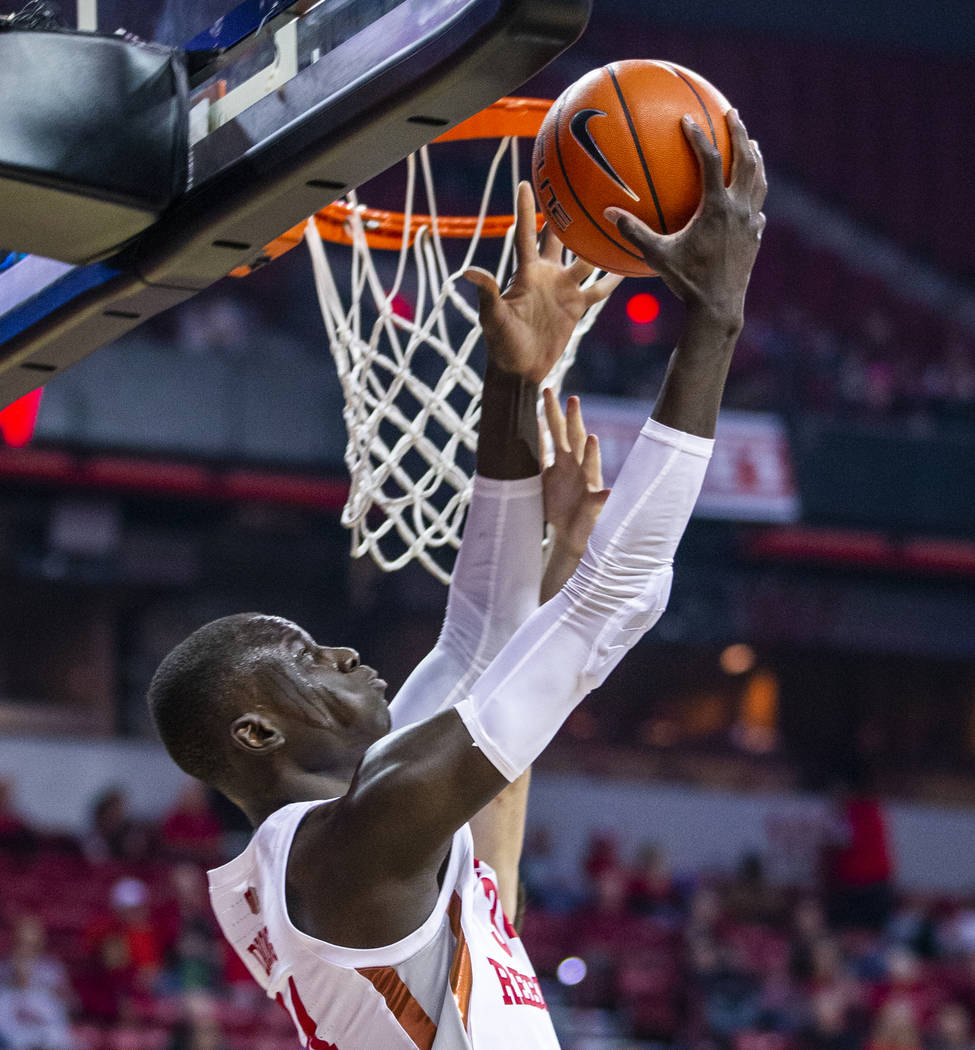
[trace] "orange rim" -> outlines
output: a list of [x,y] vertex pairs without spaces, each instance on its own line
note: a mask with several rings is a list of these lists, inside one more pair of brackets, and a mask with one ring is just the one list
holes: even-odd
[[[506,96],[433,140],[434,144],[455,141],[511,137],[535,137],[552,104],[551,100]],[[359,206],[358,210],[369,247],[382,250],[398,250],[402,245],[406,219],[405,213]],[[344,201],[336,201],[315,214],[316,225],[323,240],[346,245],[353,243],[348,221],[354,209]],[[441,237],[471,239],[477,227],[477,216],[459,215],[440,215],[436,219]],[[305,221],[288,230],[265,247],[262,262],[273,260],[299,244],[304,237]],[[503,237],[514,222],[513,214],[486,215],[481,231],[481,237],[492,238]],[[419,229],[434,224],[430,215],[412,214],[408,242],[412,243]],[[231,271],[231,276],[246,276],[253,267],[243,266]],[[537,228],[542,229],[543,217],[539,212],[536,217]]]

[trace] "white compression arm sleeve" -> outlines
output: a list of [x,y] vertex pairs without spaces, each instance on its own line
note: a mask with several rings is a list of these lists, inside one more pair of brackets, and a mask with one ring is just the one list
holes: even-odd
[[449,591],[445,619],[436,646],[414,670],[389,706],[394,730],[422,720],[456,703],[470,692],[472,686],[516,630],[538,607],[542,570],[543,505],[541,475],[519,480],[498,480],[475,476],[472,498]]
[[649,419],[632,448],[597,523],[581,564],[562,590],[528,619],[456,708],[476,744],[507,779],[514,781],[542,752],[574,707],[609,674],[625,653],[656,622],[666,607],[671,585],[673,557],[699,493],[714,441],[674,430]]

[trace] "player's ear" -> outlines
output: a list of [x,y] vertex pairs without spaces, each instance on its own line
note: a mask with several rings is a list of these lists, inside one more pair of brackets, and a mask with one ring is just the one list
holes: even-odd
[[231,726],[231,734],[234,745],[242,750],[253,754],[266,753],[275,750],[286,742],[284,735],[277,726],[264,715],[254,712],[248,712],[235,719]]

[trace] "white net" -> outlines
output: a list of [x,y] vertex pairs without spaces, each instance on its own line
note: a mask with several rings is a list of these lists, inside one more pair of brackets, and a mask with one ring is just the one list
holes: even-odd
[[[473,458],[480,412],[481,377],[470,363],[481,334],[472,287],[460,276],[470,265],[486,265],[503,289],[513,270],[513,226],[505,236],[492,266],[478,258],[488,207],[501,171],[509,172],[512,207],[519,178],[518,138],[502,138],[490,166],[475,228],[458,266],[450,266],[438,218],[429,146],[407,159],[403,233],[392,278],[384,281],[367,238],[367,222],[354,192],[346,198],[350,208],[346,231],[353,244],[342,252],[349,272],[337,280],[314,218],[308,221],[306,231],[320,307],[345,400],[344,419],[348,435],[345,458],[352,483],[341,521],[352,533],[352,556],[368,553],[384,571],[394,571],[415,560],[442,582],[447,583],[472,489]],[[579,340],[591,326],[603,303],[589,309],[544,385],[558,388],[575,358]],[[431,220],[410,237],[418,181],[422,183]],[[401,293],[408,284],[413,309],[403,310]]]

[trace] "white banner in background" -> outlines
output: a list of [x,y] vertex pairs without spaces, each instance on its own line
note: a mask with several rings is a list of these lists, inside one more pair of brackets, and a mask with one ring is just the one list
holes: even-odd
[[[783,421],[773,414],[730,411],[721,412],[717,428],[715,448],[695,512],[699,516],[761,522],[792,522],[799,518],[799,505],[787,433]],[[587,429],[599,436],[606,485],[611,485],[620,470],[624,458],[648,415],[646,402],[625,399],[585,396],[582,406]]]

